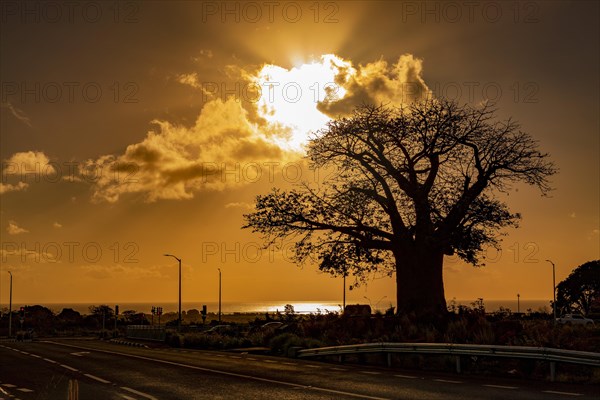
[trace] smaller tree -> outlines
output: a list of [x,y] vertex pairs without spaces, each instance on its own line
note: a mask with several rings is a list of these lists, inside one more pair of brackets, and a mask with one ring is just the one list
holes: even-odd
[[600,300],[600,260],[593,260],[585,263],[575,268],[567,278],[558,284],[557,289],[557,310],[561,314],[577,312],[587,316],[592,310],[592,306]]

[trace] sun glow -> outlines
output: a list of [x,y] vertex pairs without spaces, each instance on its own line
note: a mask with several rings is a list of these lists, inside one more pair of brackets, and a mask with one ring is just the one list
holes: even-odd
[[343,97],[345,93],[344,88],[336,83],[336,76],[340,75],[341,70],[346,74],[355,72],[350,63],[332,54],[320,56],[319,60],[304,64],[288,69],[270,64],[264,65],[258,75],[255,82],[261,89],[261,95],[258,104],[258,109],[261,116],[271,123],[283,125],[290,128],[290,135],[281,146],[296,150],[301,150],[306,143],[310,132],[315,132],[323,127],[331,119],[317,109],[318,103],[334,101]]

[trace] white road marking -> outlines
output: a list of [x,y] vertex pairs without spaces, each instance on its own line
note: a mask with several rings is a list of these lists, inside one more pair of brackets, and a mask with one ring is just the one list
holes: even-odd
[[56,361],[46,358],[43,358],[43,360],[44,360],[51,363],[56,363]]
[[279,380],[264,378],[256,376],[242,374],[226,371],[202,367],[165,360],[157,359],[149,357],[107,350],[97,349],[91,349],[73,345],[49,341],[43,341],[46,343],[50,343],[56,345],[75,348],[86,349],[109,354],[117,355],[149,361],[186,368],[213,373],[263,382],[272,383],[295,388],[306,388],[312,390],[342,395],[346,396],[372,400],[390,400],[387,398],[371,396],[362,394],[335,390],[318,387],[310,387],[294,383]]
[[91,374],[84,374],[84,376],[86,376],[99,382],[104,383],[110,383],[110,381],[103,379],[99,377],[95,376]]
[[554,391],[548,390],[550,391],[543,391],[543,393],[556,394],[571,396],[581,396],[584,394],[578,393],[568,392]]
[[434,379],[434,381],[445,383],[459,384],[464,382],[461,381],[449,380],[441,379]]
[[229,356],[229,358],[236,359],[240,359],[243,357],[237,356]]
[[26,388],[18,388],[17,390],[25,393],[29,393],[33,392],[33,390]]
[[29,355],[30,353],[23,351],[21,351],[22,354]]
[[86,351],[81,351],[83,352],[79,352],[69,353],[72,355],[80,357],[84,355],[85,354],[90,354],[90,352]]
[[318,369],[323,367],[315,365],[309,364],[303,364],[306,366],[312,368],[316,368]]
[[80,371],[77,369],[64,364],[60,364],[60,366],[75,372]]
[[373,375],[377,375],[381,374],[381,372],[371,371],[360,371],[361,373]]
[[509,389],[518,389],[518,387],[510,386],[498,385],[488,384],[484,384],[483,386],[492,388]]
[[41,356],[34,354],[30,354],[30,356],[37,358],[43,358]]
[[406,375],[398,374],[393,375],[396,377],[411,379],[415,379],[417,378],[416,376]]
[[341,368],[333,367],[331,368],[330,369],[330,370],[339,371],[346,371],[348,370]]
[[127,400],[137,400],[134,398],[123,394],[119,394],[121,397]]
[[155,397],[150,395],[136,390],[131,388],[125,387],[121,387],[121,389],[125,390],[138,395],[146,398],[152,400],[159,400]]
[[279,363],[278,361],[270,360],[266,359],[268,360],[262,360],[263,362],[270,363]]
[[2,386],[10,388],[15,388],[16,386],[16,385],[5,383],[7,384],[2,384]]
[[287,362],[282,362],[282,364],[294,366],[298,365],[297,363]]
[[248,359],[246,360],[256,361],[257,359],[249,357],[245,359]]

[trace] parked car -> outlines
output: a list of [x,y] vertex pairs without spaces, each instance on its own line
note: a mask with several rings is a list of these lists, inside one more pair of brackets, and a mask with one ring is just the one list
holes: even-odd
[[561,317],[556,319],[556,322],[562,324],[584,325],[588,326],[589,325],[594,325],[594,321],[579,314],[566,314]]
[[204,332],[210,334],[231,335],[236,333],[236,329],[234,326],[230,325],[216,325]]

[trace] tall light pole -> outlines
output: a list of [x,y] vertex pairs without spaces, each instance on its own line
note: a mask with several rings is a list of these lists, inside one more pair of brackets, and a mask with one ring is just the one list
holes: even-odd
[[9,270],[8,272],[10,276],[10,280],[9,299],[9,320],[8,335],[9,339],[11,337],[12,329],[12,278],[13,280],[12,274]]
[[218,268],[219,276],[219,301],[218,312],[218,316],[219,324],[221,321],[221,272],[220,268]]
[[556,314],[556,293],[555,274],[555,265],[552,261],[547,259],[546,261],[552,264],[553,278],[553,308],[554,322],[556,322],[557,315]]
[[517,297],[517,313],[520,314],[520,295],[518,292]]
[[178,309],[178,331],[182,330],[181,329],[181,300],[181,259],[173,255],[169,254],[164,254],[164,256],[171,257],[175,258],[178,261],[179,265],[179,290]]
[[344,270],[343,281],[343,307],[342,311],[345,311],[346,301],[346,273]]

